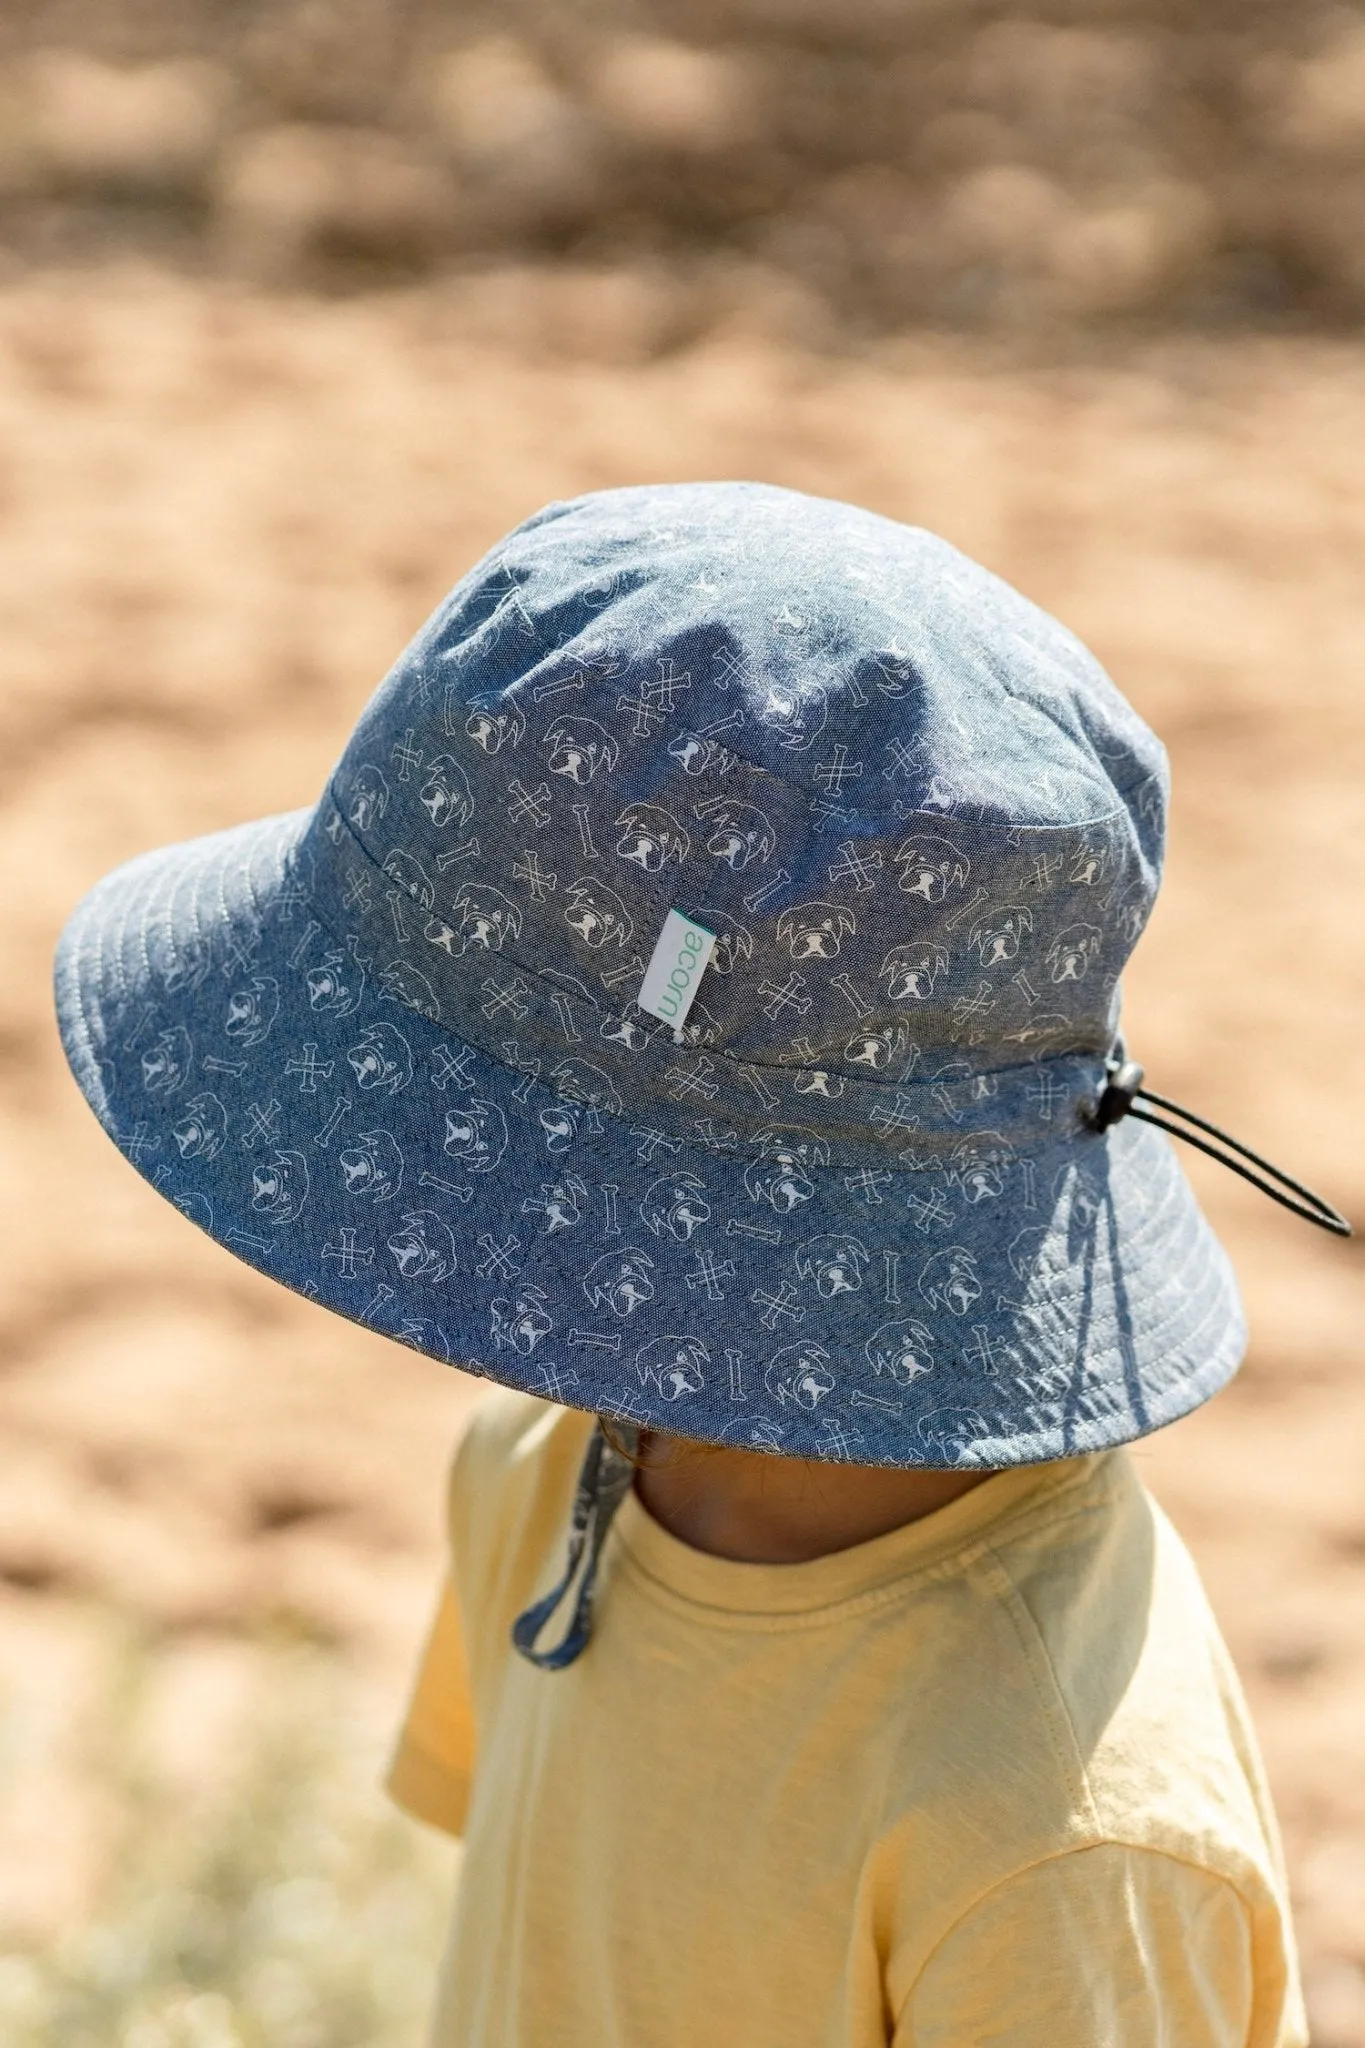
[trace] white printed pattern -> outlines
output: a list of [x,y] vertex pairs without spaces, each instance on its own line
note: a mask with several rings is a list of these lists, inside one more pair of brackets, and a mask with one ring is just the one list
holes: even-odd
[[[1075,989],[1097,983],[1139,930],[1151,889],[1117,833],[1014,834],[986,860],[972,820],[953,820],[931,775],[915,800],[943,817],[876,841],[861,834],[846,799],[863,778],[908,785],[924,763],[893,736],[871,761],[831,733],[829,692],[769,685],[756,696],[718,666],[709,683],[723,700],[689,727],[694,674],[661,657],[642,680],[622,658],[511,694],[464,698],[416,680],[404,729],[381,760],[354,749],[336,783],[345,822],[324,820],[349,928],[299,915],[289,983],[255,966],[258,931],[225,957],[220,1052],[167,1015],[137,1021],[135,1054],[149,1121],[119,1135],[130,1155],[155,1152],[162,1115],[180,1167],[214,1169],[239,1156],[257,1251],[292,1235],[313,1206],[355,1217],[328,1233],[319,1254],[332,1280],[369,1295],[357,1312],[410,1341],[450,1356],[432,1289],[482,1292],[492,1355],[508,1350],[572,1392],[574,1351],[620,1359],[621,1414],[643,1401],[735,1404],[725,1436],[777,1448],[797,1429],[802,1448],[845,1457],[911,1408],[917,1454],[948,1463],[993,1428],[1006,1383],[1044,1410],[1059,1398],[1026,1357],[1029,1318],[1047,1320],[1066,1264],[1057,1229],[1093,1223],[1096,1198],[1066,1165],[1040,1190],[1035,1152],[995,1130],[969,1128],[936,1173],[839,1166],[820,1131],[785,1121],[783,1089],[822,1109],[875,1075],[883,1135],[956,1120],[995,1089],[971,1057],[980,1045],[1015,1046],[1029,1060],[1075,1024]],[[639,1111],[622,1078],[662,1035],[629,1004],[661,911],[686,886],[686,907],[719,938],[696,1028],[679,1048],[668,1100],[631,1130],[641,1185],[601,1184],[581,1147]],[[794,842],[777,805],[707,790],[708,778],[733,777],[762,729],[785,755],[810,755],[816,839]],[[740,1138],[713,1112],[707,1052],[761,1016],[771,1060],[752,1064],[766,1124]],[[516,1087],[489,1082],[479,1053],[433,1037],[454,975],[472,979]],[[957,1236],[1004,1196],[1048,1220],[1012,1238],[1006,1275]],[[515,1036],[546,982],[565,1048],[598,1046],[549,1061]],[[161,967],[165,997],[202,992],[214,961],[190,946]],[[824,1318],[867,1305],[855,1384]],[[613,801],[637,758],[664,754],[673,782]],[[1032,1098],[1039,1143],[1058,1109],[1055,1076],[1041,1060]],[[914,667],[892,647],[876,688],[891,701],[909,690]],[[291,922],[313,899],[288,875],[275,906]],[[710,1312],[742,1341],[676,1334]],[[919,1384],[947,1376],[955,1401],[926,1409]],[[499,1222],[487,1196],[505,1176],[519,1195]],[[583,1253],[547,1268],[536,1247],[581,1244]],[[182,1187],[176,1198],[202,1221],[213,1195]],[[1007,1309],[1023,1334],[1013,1345],[994,1334]],[[439,1135],[441,1172],[418,1166],[431,1153],[427,1122]],[[842,1229],[834,1212],[855,1205],[866,1227]],[[545,1161],[528,1194],[528,1141]],[[412,1014],[408,1025],[372,1013],[377,1002]],[[931,1061],[922,1018],[944,1026]],[[979,1388],[980,1406],[961,1405],[963,1378]],[[348,826],[374,865],[347,848]],[[803,630],[794,605],[781,630]],[[300,1002],[318,1035],[302,1036]]]
[[[739,1212],[708,1175],[677,1160],[647,1179],[637,1201],[551,1165],[566,1116],[576,1137],[593,1105],[569,1100],[548,1113],[527,1090],[517,1136],[523,1145],[534,1121],[550,1171],[521,1203],[522,1231],[471,1233],[458,1227],[480,1176],[499,1176],[512,1139],[507,1112],[480,1093],[471,1053],[423,1054],[395,1023],[357,1017],[338,1059],[281,1034],[277,1084],[315,1102],[308,1150],[281,1142],[281,1102],[255,1071],[252,1100],[231,1114],[221,1093],[196,1086],[196,1068],[227,1071],[241,1063],[212,1054],[199,1061],[189,1030],[148,1019],[139,1065],[148,1103],[184,1095],[169,1134],[181,1162],[217,1162],[237,1142],[258,1227],[282,1234],[306,1214],[318,1173],[335,1172],[332,1188],[356,1220],[337,1227],[321,1251],[338,1285],[354,1285],[394,1334],[439,1345],[440,1316],[407,1314],[407,1297],[417,1292],[422,1307],[461,1273],[488,1283],[487,1346],[527,1362],[565,1348],[630,1362],[622,1413],[635,1413],[647,1393],[670,1411],[723,1396],[736,1411],[725,1426],[731,1440],[783,1446],[798,1417],[830,1422],[808,1445],[836,1457],[868,1444],[871,1432],[901,1421],[913,1396],[913,1449],[948,1463],[991,1427],[993,1382],[1025,1383],[1035,1407],[1046,1406],[1048,1389],[1015,1348],[991,1335],[980,1256],[952,1240],[918,1252],[879,1250],[867,1232],[833,1229],[792,1233],[787,1226],[818,1205],[826,1149],[815,1133],[775,1132],[759,1158],[738,1164],[747,1207]],[[905,1176],[910,1226],[943,1240],[957,1215],[999,1199],[1022,1164],[1003,1141],[985,1132],[960,1144],[947,1176]],[[361,1103],[406,1100],[420,1081],[449,1099],[439,1114],[450,1177],[411,1170],[396,1132],[356,1116]],[[666,1329],[632,1344],[629,1333],[641,1315],[666,1316],[666,1302],[694,1326],[702,1305],[742,1302],[758,1346]],[[586,1248],[576,1267],[582,1320],[564,1316],[560,1293],[534,1280],[536,1240],[579,1236]],[[844,1346],[805,1331],[822,1306],[863,1298],[877,1319],[851,1374]],[[1047,1230],[1017,1232],[1009,1247],[1009,1271],[1036,1290],[1011,1303],[1025,1313],[1046,1310]],[[921,1383],[946,1374],[959,1392],[964,1368],[983,1385],[979,1407],[924,1407]],[[839,1177],[868,1213],[885,1208],[900,1176],[871,1170]],[[234,986],[222,1008],[222,1040],[229,1053],[240,1043],[246,1007]],[[638,1132],[637,1163],[651,1167],[680,1147],[663,1132]],[[316,1012],[314,976],[304,957],[285,996]],[[756,1245],[771,1259],[770,1276],[751,1286],[739,1277]],[[962,1341],[948,1351],[933,1319],[961,1325]],[[571,1367],[542,1368],[572,1394]],[[348,1073],[347,1095],[329,1101],[328,1082]],[[325,955],[338,950],[318,931],[313,942]],[[1070,1214],[1088,1221],[1084,1200]]]

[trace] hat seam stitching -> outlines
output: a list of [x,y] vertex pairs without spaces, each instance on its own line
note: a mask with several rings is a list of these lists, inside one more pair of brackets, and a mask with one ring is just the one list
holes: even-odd
[[[798,1075],[829,1072],[821,1067],[782,1061],[744,1060],[721,1046],[709,1045],[696,1052],[683,1044],[672,1048],[679,1059],[693,1065],[702,1057],[720,1060],[742,1077],[745,1067],[764,1074]],[[1066,1062],[1092,1061],[1102,1064],[1106,1052],[1081,1050],[1053,1054],[1041,1059],[1020,1062],[1012,1066],[976,1069],[997,1078],[1033,1074],[1048,1067]],[[880,1081],[862,1076],[843,1076],[854,1088],[872,1090],[887,1096],[947,1085],[933,1076],[894,1081]],[[488,957],[504,960],[517,971],[529,975],[542,987],[550,987],[549,977],[539,968],[505,946]],[[349,838],[366,861],[382,876],[385,872],[383,865],[353,830],[329,785],[327,794]],[[461,1044],[472,1044],[489,1059],[510,1072],[518,1071],[493,1053],[452,1031],[439,1019],[432,1027],[458,1039]],[[349,934],[337,932],[335,925],[315,897],[310,896],[310,909],[324,922],[334,938],[345,939]],[[608,1017],[626,1014],[600,1004],[591,997],[597,1015]],[[414,1005],[403,1003],[412,1015],[425,1016]],[[552,1100],[573,1099],[550,1090]],[[1048,1149],[1046,1140],[1037,1149]],[[638,1009],[639,1005],[633,1002],[629,1007]],[[908,1168],[912,1171],[927,1170],[923,1168]],[[654,1033],[651,1042],[662,1034]],[[604,1109],[603,1114],[615,1114]]]

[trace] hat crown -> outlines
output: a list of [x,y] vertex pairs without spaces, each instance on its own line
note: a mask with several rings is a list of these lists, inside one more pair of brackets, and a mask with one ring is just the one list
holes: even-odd
[[[362,716],[319,814],[316,858],[334,873],[355,938],[403,1001],[453,1019],[501,1056],[633,1116],[656,1120],[665,1075],[665,1122],[732,1121],[738,1104],[761,1122],[866,1121],[877,1089],[950,1085],[1044,1060],[1102,1059],[1116,1033],[1118,974],[1149,912],[1159,874],[1166,788],[1163,750],[1072,634],[942,540],[854,508],[758,485],[668,486],[601,494],[538,514],[473,570],[427,623]],[[716,949],[679,1038],[634,1006],[645,968],[670,907],[716,933]]]

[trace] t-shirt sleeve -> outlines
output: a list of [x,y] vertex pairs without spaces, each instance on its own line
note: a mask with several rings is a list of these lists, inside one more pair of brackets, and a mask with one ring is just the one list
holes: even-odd
[[1257,1986],[1250,1916],[1237,1890],[1218,1875],[1157,1851],[1103,1843],[1044,1860],[999,1886],[967,1913],[937,1946],[906,2000],[894,2032],[892,2048],[1079,2048],[1296,2048],[1301,2041],[1287,1987]]
[[448,1575],[423,1654],[413,1694],[386,1781],[386,1789],[399,1806],[416,1817],[457,1837],[463,1830],[474,1758],[475,1732],[465,1644],[457,1592]]

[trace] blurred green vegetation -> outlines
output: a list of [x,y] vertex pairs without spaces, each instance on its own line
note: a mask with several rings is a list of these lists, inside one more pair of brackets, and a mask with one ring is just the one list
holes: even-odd
[[141,1707],[155,1653],[129,1642],[120,1653],[117,1690],[103,1705],[90,1766],[118,1815],[101,1892],[90,1915],[51,1944],[14,1946],[0,1958],[0,2037],[8,2048],[415,2048],[423,2036],[451,1889],[451,1848],[398,1815],[383,1796],[349,1726],[344,1674],[334,1658],[304,1646],[265,1647],[252,1726],[224,1788],[187,1815],[183,1796],[159,1781],[141,1752]]

